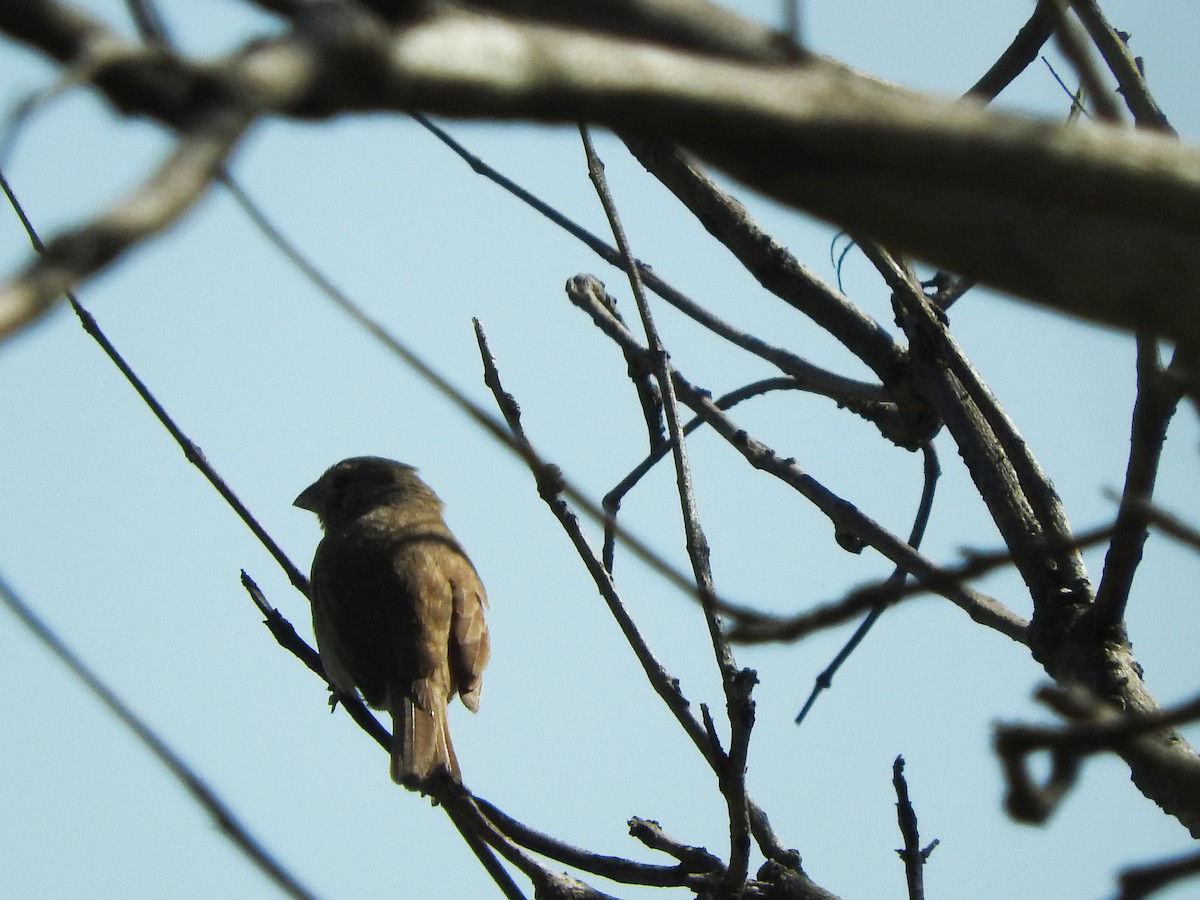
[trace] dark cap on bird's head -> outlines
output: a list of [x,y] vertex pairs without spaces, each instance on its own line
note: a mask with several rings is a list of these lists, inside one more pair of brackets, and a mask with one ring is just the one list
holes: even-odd
[[441,502],[434,493],[418,476],[415,468],[406,464],[380,457],[364,456],[345,459],[326,470],[319,479],[302,491],[293,502],[294,506],[316,513],[323,526],[331,519],[340,515],[357,515],[384,499],[417,499],[433,502],[440,511]]

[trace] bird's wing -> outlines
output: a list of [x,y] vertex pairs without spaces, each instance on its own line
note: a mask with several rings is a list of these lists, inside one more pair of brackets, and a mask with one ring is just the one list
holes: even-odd
[[392,649],[388,635],[386,610],[394,590],[387,568],[380,565],[375,555],[352,540],[332,540],[327,537],[317,549],[310,583],[314,630],[323,664],[329,677],[343,693],[352,694],[356,687],[370,705],[380,708],[386,701],[387,684],[392,680]]
[[485,609],[488,605],[485,591],[472,565],[464,555],[463,564],[452,581],[453,595],[453,610],[451,644],[451,663],[462,702],[473,711],[477,711],[482,687],[482,675],[490,657],[490,638],[485,617]]

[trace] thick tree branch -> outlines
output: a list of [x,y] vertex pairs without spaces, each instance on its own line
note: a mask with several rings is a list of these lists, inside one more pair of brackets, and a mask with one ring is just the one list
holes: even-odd
[[93,222],[48,242],[40,256],[13,282],[0,290],[0,337],[13,333],[45,313],[53,303],[82,280],[100,270],[144,240],[162,231],[188,210],[205,194],[252,119],[239,110],[218,109],[184,134],[173,153],[151,179]]
[[[1073,127],[1003,115],[970,103],[941,101],[872,80],[826,60],[807,58],[793,64],[754,65],[608,36],[451,11],[392,31],[381,20],[347,6],[321,6],[296,18],[292,32],[256,43],[220,66],[193,67],[162,51],[135,51],[103,34],[106,60],[92,80],[122,110],[155,116],[178,129],[211,107],[213,96],[233,98],[225,106],[300,117],[324,117],[347,111],[419,109],[472,118],[599,122],[622,132],[672,140],[771,196],[955,272],[1082,316],[1200,345],[1200,152],[1161,137],[1105,126]],[[100,25],[49,0],[15,0],[0,5],[0,29],[73,65]],[[0,334],[9,333],[61,289],[62,276],[32,270],[0,292]],[[153,226],[160,229],[181,213],[193,191],[177,192]],[[241,112],[235,128],[225,127],[216,165],[229,151],[228,141],[249,125]],[[83,278],[114,258],[107,252],[70,274]]]
[[[978,491],[1009,548],[1038,609],[1066,597],[1087,593],[1085,568],[1073,542],[1071,529],[1057,492],[1002,407],[975,370],[949,331],[945,317],[925,296],[910,271],[885,250],[865,241],[863,247],[892,289],[902,326],[910,338],[915,379],[930,405],[942,419],[955,440]],[[1059,552],[1048,558],[1038,554],[1052,548]]]
[[904,354],[887,331],[861,310],[849,299],[822,282],[784,247],[768,235],[750,218],[744,206],[686,160],[675,147],[659,142],[633,137],[623,137],[625,144],[644,167],[664,184],[764,287],[805,315],[847,347],[886,383],[895,381],[902,371]]
[[[1171,803],[1176,809],[1189,811],[1192,823],[1200,806],[1200,760],[1177,736],[1172,727],[1200,718],[1200,700],[1193,700],[1172,710],[1124,711],[1079,686],[1069,688],[1053,687],[1042,688],[1037,697],[1063,716],[1077,721],[1064,728],[1010,725],[997,728],[995,744],[1005,770],[1008,787],[1007,807],[1014,816],[1025,821],[1045,822],[1075,782],[1081,763],[1087,756],[1114,751],[1133,764],[1169,777],[1172,792]],[[1040,785],[1029,770],[1029,755],[1043,750],[1051,753],[1052,772]],[[1190,817],[1175,812],[1187,826]]]

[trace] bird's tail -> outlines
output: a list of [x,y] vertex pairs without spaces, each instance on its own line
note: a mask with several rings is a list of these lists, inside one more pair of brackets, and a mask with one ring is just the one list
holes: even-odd
[[425,704],[417,703],[409,692],[393,692],[393,696],[400,694],[397,702],[392,702],[393,733],[391,775],[393,781],[411,790],[421,789],[429,780],[443,771],[456,783],[461,783],[461,774],[449,733],[447,702],[443,694],[435,689],[423,697]]

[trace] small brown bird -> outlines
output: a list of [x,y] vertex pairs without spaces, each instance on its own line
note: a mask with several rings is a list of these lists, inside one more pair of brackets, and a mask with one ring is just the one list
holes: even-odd
[[328,677],[341,692],[352,696],[356,688],[370,706],[390,712],[393,722],[391,779],[411,789],[420,789],[441,772],[461,783],[461,774],[448,729],[447,704],[456,692],[470,710],[477,711],[484,669],[490,656],[490,641],[484,615],[487,599],[476,570],[442,518],[443,503],[409,465],[377,457],[355,457],[335,464],[296,498],[293,505],[316,513],[325,532],[312,564],[310,590],[314,629],[320,656]]

